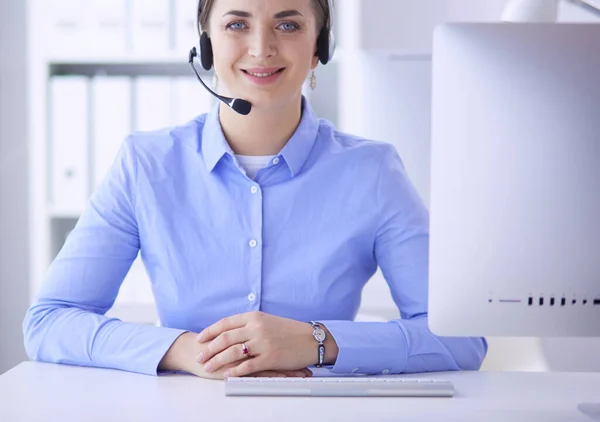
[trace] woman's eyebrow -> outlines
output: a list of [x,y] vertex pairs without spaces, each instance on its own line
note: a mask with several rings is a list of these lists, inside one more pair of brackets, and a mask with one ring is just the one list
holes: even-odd
[[[303,16],[299,11],[295,10],[284,10],[286,11],[279,12],[274,15],[274,19],[279,19],[291,17],[296,16]],[[248,18],[252,17],[251,13],[245,11],[235,10],[231,10],[223,15],[224,17],[230,15],[239,17]]]
[[248,12],[236,10],[231,10],[223,15],[223,17],[230,15],[247,18],[251,17],[251,14]]
[[303,16],[299,11],[295,10],[284,10],[286,11],[279,12],[274,15],[275,20],[276,19],[280,19],[297,16]]

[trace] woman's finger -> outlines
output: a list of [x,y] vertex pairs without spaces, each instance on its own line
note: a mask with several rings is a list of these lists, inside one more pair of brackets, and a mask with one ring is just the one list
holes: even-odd
[[255,358],[250,358],[242,362],[238,365],[232,367],[226,370],[225,376],[234,377],[243,377],[253,373],[256,373],[269,370],[266,360],[259,357]]
[[206,328],[200,332],[197,336],[197,341],[201,343],[213,340],[215,338],[221,334],[225,332],[233,330],[245,326],[248,319],[251,314],[240,314],[229,317],[220,320],[216,323]]
[[290,371],[286,370],[284,371],[277,371],[284,374],[288,377],[295,377],[304,378],[312,376],[312,372],[303,370]]
[[312,370],[311,372],[308,368],[305,368],[301,369],[301,372],[305,374],[306,377],[312,377],[313,375]]
[[288,375],[282,372],[278,371],[261,371],[256,373],[248,375],[247,377],[280,377],[284,378],[288,377]]
[[197,357],[197,361],[200,363],[206,363],[216,355],[237,344],[240,345],[248,340],[247,336],[244,334],[244,330],[240,328],[232,330],[219,334],[215,339],[208,343],[206,348]]
[[241,344],[234,344],[234,345],[217,354],[213,357],[205,364],[204,368],[206,372],[213,372],[219,369],[224,366],[234,363],[238,361],[249,360],[255,360],[248,355],[244,354],[244,350]]

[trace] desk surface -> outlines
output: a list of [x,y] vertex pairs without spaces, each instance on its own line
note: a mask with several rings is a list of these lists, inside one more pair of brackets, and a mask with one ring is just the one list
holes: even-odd
[[24,362],[0,377],[0,421],[12,421],[57,420],[62,422],[107,421],[256,421],[387,421],[505,421],[592,421],[577,410],[578,403],[600,401],[600,373],[556,373],[466,372],[410,375],[406,377],[446,379],[454,382],[456,393],[454,398],[340,398],[279,397],[273,398],[225,397],[223,382],[182,375],[172,375],[156,377],[111,370],[86,368],[40,363]]

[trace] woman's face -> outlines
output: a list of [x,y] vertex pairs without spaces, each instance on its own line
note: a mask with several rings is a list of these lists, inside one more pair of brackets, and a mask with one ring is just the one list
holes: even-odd
[[298,99],[309,71],[317,66],[316,47],[317,32],[316,17],[313,7],[313,0],[216,0],[210,13],[209,22],[209,33],[213,48],[215,70],[219,78],[220,92],[224,95],[246,99],[255,107],[266,110],[280,107],[291,101]]

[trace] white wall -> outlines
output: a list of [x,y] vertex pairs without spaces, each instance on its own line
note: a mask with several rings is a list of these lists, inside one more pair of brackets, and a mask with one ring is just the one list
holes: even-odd
[[26,94],[26,4],[24,0],[13,1],[1,0],[0,5],[0,205],[0,374],[26,359],[20,326],[28,304],[27,194],[28,196]]

